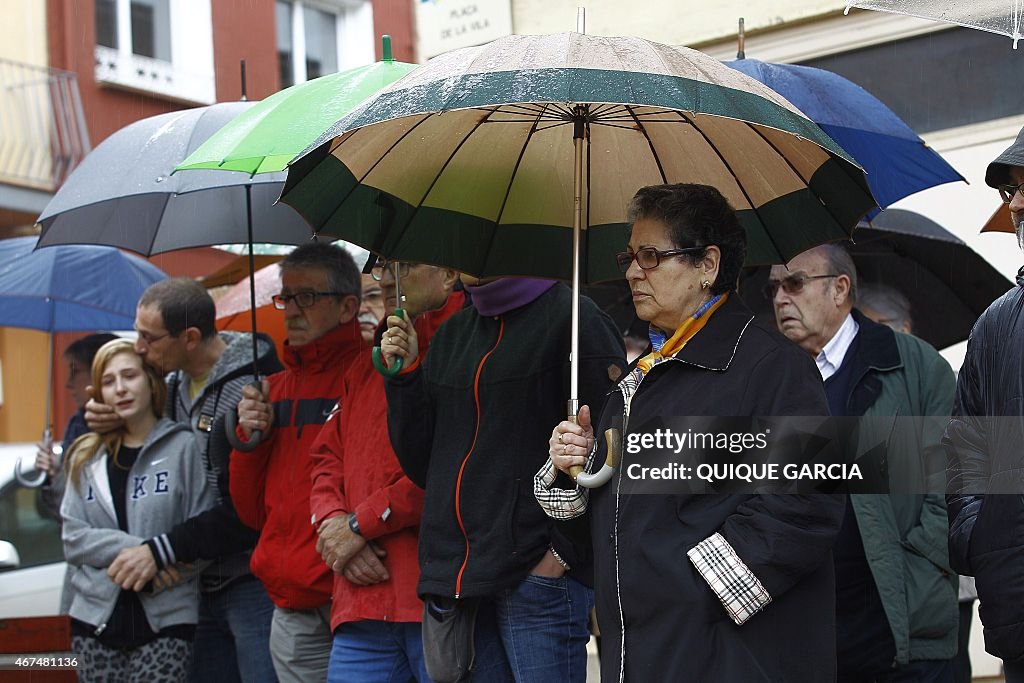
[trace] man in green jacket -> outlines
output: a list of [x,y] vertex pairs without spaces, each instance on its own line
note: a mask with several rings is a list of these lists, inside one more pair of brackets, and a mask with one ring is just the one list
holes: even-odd
[[[857,275],[851,256],[839,245],[825,245],[800,254],[784,266],[773,266],[769,282],[777,323],[784,334],[812,355],[821,373],[833,416],[863,416],[858,432],[860,453],[875,440],[884,442],[884,457],[872,461],[890,484],[892,493],[868,492],[848,496],[847,514],[835,547],[838,678],[840,682],[950,681],[951,659],[957,651],[957,577],[949,567],[944,482],[945,459],[939,441],[951,410],[956,380],[950,367],[931,345],[874,322],[853,307],[857,300]],[[882,433],[872,441],[870,433]]]

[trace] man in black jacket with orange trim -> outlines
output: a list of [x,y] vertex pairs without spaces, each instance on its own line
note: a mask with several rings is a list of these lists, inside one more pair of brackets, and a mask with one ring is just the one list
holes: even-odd
[[[586,674],[587,617],[593,593],[578,580],[590,559],[561,538],[532,496],[533,474],[545,462],[550,425],[564,419],[569,389],[569,335],[570,289],[551,281],[506,278],[482,284],[474,279],[463,278],[475,306],[453,316],[436,332],[425,360],[408,351],[416,346],[408,325],[393,316],[381,347],[386,355],[402,355],[406,370],[387,382],[389,435],[406,475],[426,489],[419,548],[421,574],[418,591],[430,608],[445,610],[462,601],[479,603],[475,632],[476,658],[472,680],[584,681]],[[588,298],[581,301],[580,402],[599,407],[625,366],[623,343],[612,322]]]

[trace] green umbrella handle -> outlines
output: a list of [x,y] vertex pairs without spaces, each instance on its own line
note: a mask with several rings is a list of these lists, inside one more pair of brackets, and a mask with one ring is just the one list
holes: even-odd
[[[399,373],[403,366],[403,358],[399,357],[395,359],[393,366],[389,368],[384,364],[380,346],[375,346],[372,350],[372,359],[374,366],[379,373],[386,377],[392,377]],[[394,314],[400,317],[405,318],[404,310],[400,308],[396,308]]]
[[[237,410],[229,410],[225,412],[225,435],[232,448],[240,452],[250,452],[256,449],[260,445],[262,438],[262,430],[253,430],[248,440],[244,442],[239,439],[237,435],[237,429],[238,423]],[[260,381],[257,380],[249,384],[262,391],[262,385]]]

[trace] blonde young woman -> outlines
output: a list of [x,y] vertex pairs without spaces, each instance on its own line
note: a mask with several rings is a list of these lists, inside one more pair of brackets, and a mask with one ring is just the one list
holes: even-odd
[[[176,681],[185,680],[198,613],[198,591],[193,572],[180,571],[163,534],[179,523],[214,505],[214,499],[190,428],[161,418],[167,394],[163,379],[140,359],[129,340],[118,339],[101,346],[92,365],[92,383],[98,401],[112,406],[124,422],[123,427],[106,434],[87,433],[73,443],[67,462],[69,482],[62,505],[64,550],[68,562],[73,568],[72,583],[74,595],[71,607],[73,650],[79,658],[80,681]],[[150,580],[131,569],[144,554],[151,554],[162,571]]]

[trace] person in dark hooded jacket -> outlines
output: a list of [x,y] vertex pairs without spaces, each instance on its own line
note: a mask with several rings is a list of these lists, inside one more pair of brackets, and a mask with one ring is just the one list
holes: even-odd
[[[1024,682],[1024,465],[1024,267],[1018,273],[1016,286],[994,302],[978,319],[969,338],[966,356],[959,376],[952,418],[943,436],[949,463],[948,505],[950,558],[953,569],[963,574],[975,576],[987,652],[1003,659],[1006,683]],[[1020,243],[1024,244],[1024,128],[1013,144],[987,167],[985,183],[998,190],[1007,206]]]

